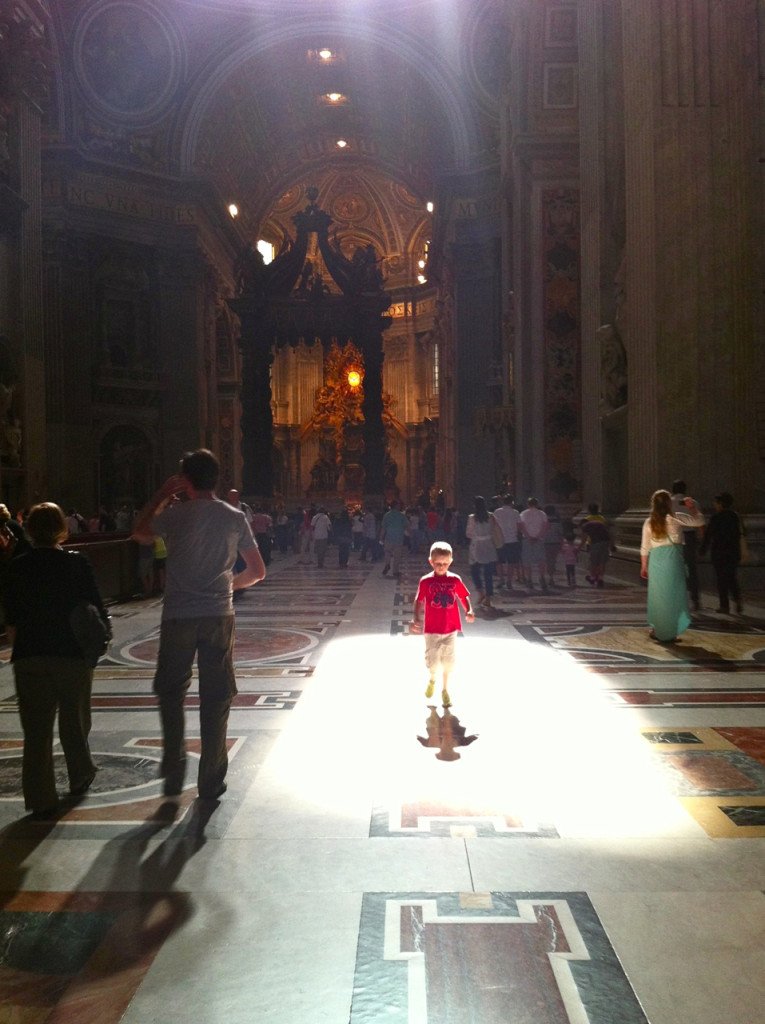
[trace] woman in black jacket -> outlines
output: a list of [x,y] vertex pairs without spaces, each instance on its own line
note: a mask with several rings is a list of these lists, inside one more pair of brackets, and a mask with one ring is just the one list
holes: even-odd
[[6,630],[13,645],[12,658],[19,709],[24,738],[22,785],[26,808],[39,818],[49,817],[56,813],[58,802],[54,775],[53,730],[57,711],[59,722],[59,735],[67,767],[71,797],[84,795],[97,773],[87,744],[92,720],[90,705],[93,669],[75,637],[69,620],[74,607],[84,601],[97,607],[106,626],[109,622],[89,561],[81,554],[63,550],[61,544],[68,535],[63,511],[53,503],[41,503],[32,508],[25,525],[33,550],[12,560],[8,567],[4,595]]

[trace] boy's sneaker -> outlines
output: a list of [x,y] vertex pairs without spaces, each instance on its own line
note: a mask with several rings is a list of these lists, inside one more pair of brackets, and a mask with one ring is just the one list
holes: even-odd
[[434,690],[435,682],[434,680],[430,680],[427,686],[425,693],[426,698],[432,698]]
[[449,694],[447,690],[442,690],[442,706],[445,708],[451,707],[452,703]]

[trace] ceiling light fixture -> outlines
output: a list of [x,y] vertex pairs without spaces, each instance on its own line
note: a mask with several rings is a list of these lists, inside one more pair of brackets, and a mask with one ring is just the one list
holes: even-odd
[[328,48],[324,48],[318,51],[319,56],[322,60],[327,61],[331,59],[333,55],[332,51]]
[[230,203],[228,206],[228,212],[232,218],[236,218],[239,214],[239,210],[238,206],[234,203]]
[[424,259],[420,259],[417,264],[420,269],[424,269],[426,265],[426,261]]
[[338,139],[340,140],[337,140],[336,144],[338,148],[343,149],[347,147],[348,145],[347,141],[343,139]]
[[433,213],[434,209],[434,204],[431,200],[426,203],[426,209],[428,213]]
[[417,278],[419,284],[424,284],[427,282],[427,278],[422,274],[419,274]]
[[344,98],[342,93],[335,92],[325,94],[326,98],[333,103],[337,103]]

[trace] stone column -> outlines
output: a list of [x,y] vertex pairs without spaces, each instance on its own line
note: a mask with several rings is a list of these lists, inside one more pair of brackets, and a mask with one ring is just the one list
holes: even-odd
[[19,505],[50,497],[47,478],[41,235],[41,112],[48,92],[45,41],[48,13],[39,0],[20,0],[2,5],[3,32],[0,41],[0,249],[3,253],[0,284],[6,295],[0,299],[0,334],[8,338],[17,375],[11,414],[21,419],[22,439],[18,466],[8,468],[2,481],[2,498],[10,504]]
[[272,408],[271,371],[273,360],[273,339],[263,306],[258,297],[245,297],[229,300],[229,306],[241,319],[240,341],[242,356],[241,420],[242,490],[247,497],[272,498],[274,486],[273,459],[274,429]]
[[582,445],[584,456],[582,469],[582,492],[589,500],[603,503],[603,494],[600,407],[601,364],[597,333],[598,328],[605,322],[601,301],[602,240],[604,188],[604,114],[601,86],[604,54],[602,49],[601,0],[580,0],[578,13],[579,73],[580,187],[581,211],[581,264],[580,273],[581,307]]
[[761,258],[755,241],[763,226],[756,178],[758,149],[752,127],[758,114],[757,5],[747,0],[665,3],[660,0],[622,0],[626,209],[625,311],[623,333],[630,369],[629,422],[630,502],[643,507],[653,490],[683,476],[691,492],[706,499],[720,488],[733,491],[742,510],[765,501],[765,431],[759,424],[757,394]]
[[628,444],[630,506],[640,508],[645,506],[648,497],[659,484],[659,433],[658,410],[656,258],[656,198],[657,170],[654,165],[655,139],[656,41],[652,22],[657,13],[652,2],[635,3],[625,0],[623,8],[624,89],[625,93],[625,171],[629,202],[626,209],[625,300],[623,336],[630,368],[629,439]]
[[241,417],[243,472],[242,476],[244,493],[250,496],[269,498],[273,496],[274,481],[273,464],[273,419],[271,401],[271,367],[273,360],[273,351],[269,340],[257,334],[251,336],[243,321],[242,340],[242,413]]
[[[361,326],[355,340],[361,349],[364,359],[364,395],[362,404],[364,449],[363,462],[365,473],[365,495],[380,498],[384,493],[384,472],[386,441],[383,417],[382,383],[384,354],[383,349],[382,333],[377,322],[367,322]],[[374,318],[379,322],[379,317]]]
[[204,375],[204,285],[203,264],[197,253],[185,252],[163,253],[160,265],[159,315],[160,319],[160,370],[163,386],[162,403],[163,471],[166,475],[177,471],[178,460],[182,453],[204,445],[206,438],[206,424],[203,420],[205,386]]
[[456,445],[455,501],[461,509],[472,509],[472,497],[479,494],[490,497],[496,485],[494,440],[488,419],[493,402],[495,352],[501,347],[499,280],[499,263],[495,240],[460,241],[458,237],[453,246],[455,358],[454,384],[456,388],[454,426]]

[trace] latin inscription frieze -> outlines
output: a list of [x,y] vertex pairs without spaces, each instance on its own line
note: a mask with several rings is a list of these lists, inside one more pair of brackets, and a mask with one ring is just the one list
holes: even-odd
[[107,188],[102,185],[74,182],[67,185],[66,196],[67,202],[71,205],[154,222],[169,223],[180,225],[191,225],[197,223],[197,212],[194,203],[171,203],[138,193],[125,193]]

